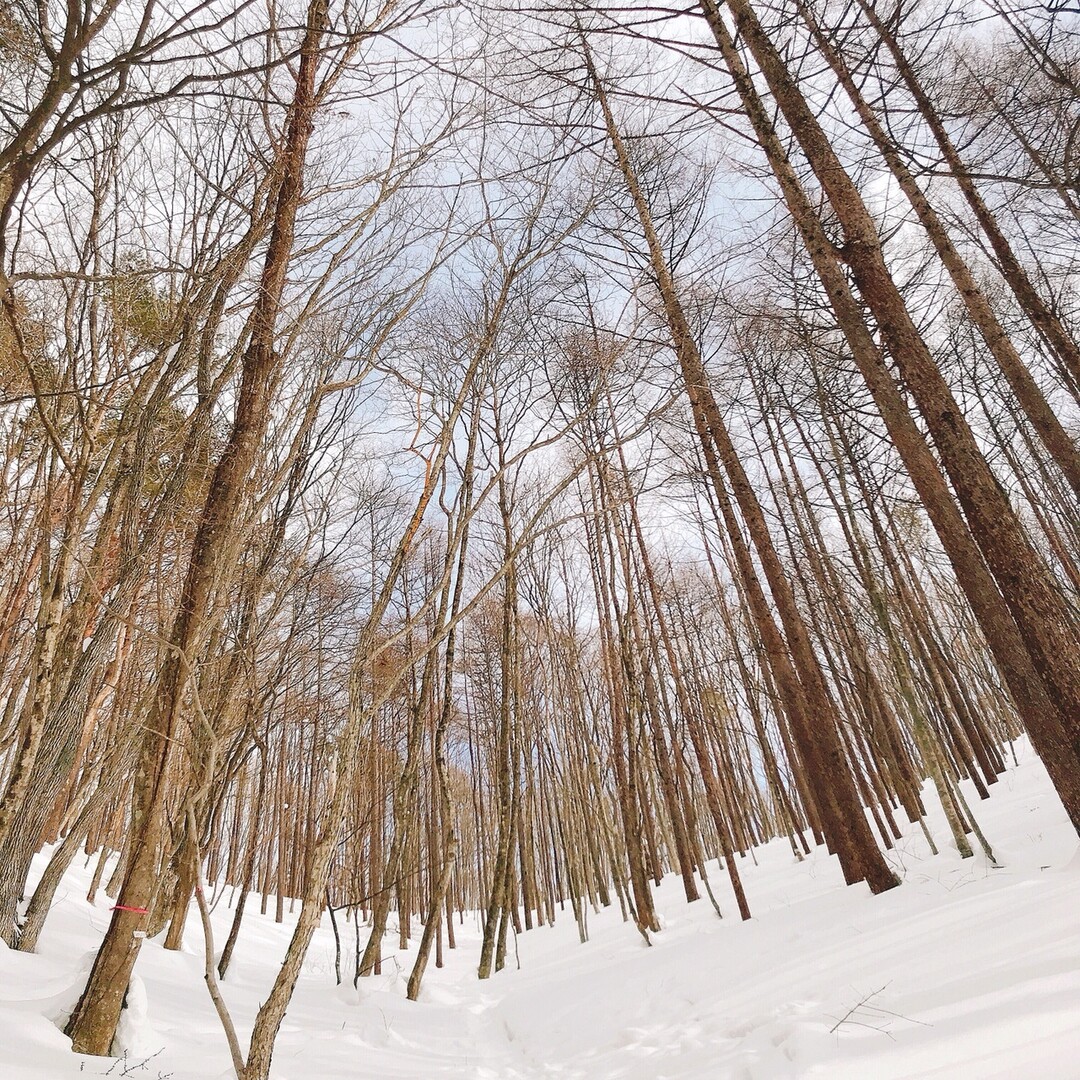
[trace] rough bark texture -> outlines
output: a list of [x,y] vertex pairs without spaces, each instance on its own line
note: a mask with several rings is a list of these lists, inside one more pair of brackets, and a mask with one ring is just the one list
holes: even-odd
[[[589,58],[590,75],[605,117],[606,127],[641,223],[695,421],[716,490],[763,643],[789,709],[794,738],[814,788],[825,833],[838,856],[848,884],[865,879],[873,892],[880,892],[899,884],[873,840],[838,734],[839,720],[789,583],[773,545],[763,513],[710,390],[702,361],[653,226],[649,211],[600,82]],[[727,506],[728,497],[712,455],[721,460],[767,578],[787,639],[785,643],[776,627],[738,525]]]
[[980,453],[956,403],[913,323],[884,263],[876,227],[831,146],[745,0],[731,0],[737,23],[846,230],[845,259],[923,416],[965,513],[965,523],[871,336],[834,248],[799,182],[723,20],[712,0],[700,4],[771,166],[861,372],[933,522],[1029,730],[1075,825],[1080,831],[1080,664],[1064,605]]
[[198,527],[168,653],[159,676],[158,692],[141,741],[134,788],[131,856],[115,910],[86,987],[66,1028],[76,1052],[105,1055],[111,1048],[130,977],[142,940],[135,935],[158,899],[160,888],[159,865],[167,834],[166,821],[170,769],[178,755],[176,749],[186,686],[197,654],[220,555],[226,545],[239,501],[269,419],[278,366],[274,332],[292,249],[296,214],[300,203],[307,146],[313,126],[318,50],[328,19],[324,0],[315,0],[308,11],[307,25],[281,158],[274,223],[261,278],[259,297],[252,316],[232,429],[212,479]]

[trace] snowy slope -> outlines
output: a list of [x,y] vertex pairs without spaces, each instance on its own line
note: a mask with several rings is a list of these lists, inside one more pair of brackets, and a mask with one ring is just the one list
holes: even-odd
[[[479,929],[467,920],[443,970],[429,969],[421,1003],[403,997],[412,954],[401,954],[357,991],[333,984],[333,940],[327,925],[318,934],[276,1047],[274,1080],[443,1080],[606,1080],[826,1078],[836,1080],[908,1078],[1080,1080],[1080,862],[1076,839],[1036,757],[1021,743],[1020,766],[1003,777],[986,804],[967,794],[1003,866],[994,869],[979,855],[963,862],[951,849],[943,820],[931,822],[943,854],[932,858],[917,826],[890,857],[904,886],[874,899],[864,887],[844,888],[837,863],[820,852],[797,864],[786,842],[774,842],[741,863],[754,920],[740,924],[722,872],[709,872],[726,917],[718,920],[706,899],[686,906],[677,879],[665,881],[656,898],[667,925],[650,949],[614,909],[589,914],[590,942],[580,946],[572,916],[518,938],[520,962],[482,985],[475,977]],[[202,981],[198,917],[190,919],[185,953],[169,953],[148,942],[137,965],[139,983],[125,1028],[128,1056],[120,1061],[74,1056],[54,1020],[73,1004],[108,918],[108,898],[92,909],[84,899],[89,871],[78,868],[60,893],[36,956],[0,950],[0,1079],[59,1080],[107,1075],[145,1080],[203,1080],[231,1076],[227,1048]],[[250,910],[224,990],[243,1041],[292,928],[258,915],[257,902]],[[214,915],[221,942],[231,914],[222,902]],[[346,954],[353,946],[351,925],[343,930]]]

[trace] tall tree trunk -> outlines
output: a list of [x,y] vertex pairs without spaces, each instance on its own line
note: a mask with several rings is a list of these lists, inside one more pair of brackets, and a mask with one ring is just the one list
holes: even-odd
[[807,5],[799,0],[798,10],[819,50],[843,87],[865,127],[913,209],[951,279],[972,322],[1004,374],[1024,413],[1051,456],[1065,475],[1076,494],[1080,497],[1080,451],[1050,407],[964,259],[953,244],[945,225],[903,161],[898,150],[870,105],[863,96],[842,57]]
[[1028,728],[1074,824],[1080,832],[1080,657],[1063,603],[976,446],[970,430],[915,327],[884,264],[874,221],[745,0],[730,0],[740,28],[846,229],[845,258],[928,425],[968,520],[969,533],[865,323],[858,301],[850,291],[838,255],[799,181],[714,0],[701,0],[701,6],[785,199],[860,370],[932,520]]
[[[632,196],[649,251],[651,266],[658,286],[705,458],[720,456],[764,570],[788,639],[786,645],[772,620],[764,594],[729,506],[725,511],[729,533],[759,629],[785,698],[800,752],[816,792],[826,834],[834,848],[849,884],[865,879],[875,894],[899,884],[874,842],[838,734],[839,721],[784,570],[776,554],[760,504],[750,484],[709,386],[700,356],[644,198],[590,54],[586,53],[586,64],[624,180]],[[723,510],[728,500],[716,466],[710,462],[713,482]]]
[[280,170],[274,221],[251,322],[232,429],[209,488],[193,546],[180,604],[152,709],[146,719],[138,760],[134,798],[132,853],[117,904],[85,989],[66,1027],[75,1052],[104,1055],[110,1052],[142,938],[135,936],[158,898],[160,849],[165,841],[169,773],[175,758],[183,700],[205,626],[210,594],[233,530],[236,510],[269,420],[280,360],[275,332],[303,187],[304,166],[317,102],[316,85],[319,51],[328,18],[325,0],[311,0],[285,138],[276,167]]

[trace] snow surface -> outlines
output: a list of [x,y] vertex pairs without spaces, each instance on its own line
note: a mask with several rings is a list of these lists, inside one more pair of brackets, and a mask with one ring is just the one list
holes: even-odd
[[[1001,778],[987,803],[967,794],[1002,865],[995,869],[980,855],[962,861],[952,848],[940,813],[930,821],[942,854],[932,857],[916,825],[888,858],[904,879],[902,887],[873,898],[864,886],[844,888],[837,861],[819,851],[799,864],[785,841],[775,841],[740,863],[754,919],[741,924],[722,870],[708,869],[726,918],[718,919],[706,898],[687,906],[678,879],[667,879],[656,893],[665,928],[648,949],[615,907],[589,914],[590,942],[580,945],[570,907],[556,925],[520,934],[505,971],[482,984],[474,977],[480,934],[474,918],[457,927],[458,944],[442,970],[429,969],[419,1004],[404,999],[412,952],[396,953],[396,927],[386,938],[384,976],[336,987],[328,919],[314,942],[274,1053],[274,1080],[445,1080],[690,1080],[969,1078],[1080,1079],[1080,862],[1076,838],[1036,756],[1021,742],[1020,765]],[[83,899],[91,870],[78,865],[61,888],[36,956],[0,949],[0,1079],[61,1080],[109,1075],[144,1080],[213,1080],[232,1076],[225,1041],[203,983],[201,928],[193,910],[184,952],[166,952],[157,941],[144,944],[122,1034],[126,1055],[118,1060],[73,1055],[57,1023],[74,1003],[108,919],[108,897],[91,907]],[[255,1011],[269,987],[295,917],[277,926],[253,897],[224,991],[245,1045]],[[219,948],[232,915],[223,901],[214,912]],[[352,924],[342,925],[346,972],[353,947]]]

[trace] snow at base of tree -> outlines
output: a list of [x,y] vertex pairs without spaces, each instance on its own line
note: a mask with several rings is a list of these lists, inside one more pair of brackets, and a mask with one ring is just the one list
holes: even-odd
[[[419,1004],[404,999],[413,951],[397,952],[397,927],[386,934],[384,974],[351,987],[352,924],[342,922],[345,986],[334,985],[334,942],[327,918],[315,939],[274,1053],[274,1080],[552,1080],[772,1080],[776,1078],[1006,1080],[1078,1080],[1080,1076],[1080,863],[1076,838],[1037,758],[1020,743],[1020,766],[1003,775],[987,803],[965,791],[1002,866],[995,868],[980,854],[962,861],[952,848],[940,810],[930,821],[942,854],[933,857],[916,825],[888,856],[904,886],[873,898],[864,885],[845,889],[837,862],[820,849],[799,864],[786,841],[775,841],[740,862],[754,919],[741,924],[724,873],[712,862],[707,871],[726,918],[718,920],[706,897],[688,906],[674,876],[656,891],[665,926],[650,950],[614,907],[589,914],[590,941],[582,946],[569,904],[557,925],[522,934],[508,949],[508,968],[483,984],[475,976],[480,931],[475,919],[457,927],[458,947],[441,970],[430,967]],[[120,1031],[120,1061],[74,1055],[58,1024],[75,1003],[112,903],[103,893],[93,908],[84,899],[92,868],[77,865],[60,889],[36,956],[0,949],[0,1075],[6,1080],[63,1080],[107,1075],[142,1080],[221,1080],[232,1075],[226,1043],[203,983],[200,921],[190,918],[183,952],[166,952],[157,940],[144,946]],[[251,903],[223,991],[245,1045],[255,1012],[270,987],[295,916],[278,925]],[[219,946],[231,922],[227,893],[213,915]]]

